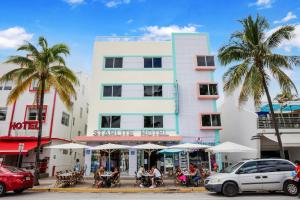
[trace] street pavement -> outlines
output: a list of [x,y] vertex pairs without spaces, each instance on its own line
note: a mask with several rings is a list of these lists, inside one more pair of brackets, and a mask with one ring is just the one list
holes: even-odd
[[[28,191],[21,194],[8,193],[5,197],[0,198],[2,200],[37,200],[73,200],[77,199],[86,200],[95,200],[99,199],[103,200],[112,200],[110,199],[119,200],[164,200],[210,200],[214,199],[221,200],[229,200],[230,198],[219,195],[212,193],[205,192],[201,193],[67,193],[45,192],[32,192]],[[298,199],[298,197],[290,197],[283,194],[244,194],[236,197],[234,199],[253,200],[269,200],[267,199],[276,200],[281,200]]]

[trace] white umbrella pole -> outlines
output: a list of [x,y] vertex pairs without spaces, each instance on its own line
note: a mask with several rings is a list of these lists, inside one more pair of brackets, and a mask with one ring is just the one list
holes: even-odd
[[186,154],[187,152],[187,171],[189,171],[189,163],[190,165],[189,158],[189,152],[187,150]]
[[108,163],[109,170],[108,168],[109,172],[111,169],[110,165],[111,167],[111,165],[110,161],[111,163],[111,159],[110,155],[111,157],[110,153],[111,155],[111,150],[109,148],[108,152],[109,156],[109,165]]
[[209,164],[208,162],[209,169],[210,174],[211,172],[211,155],[209,151],[208,154],[208,160]]
[[164,154],[164,174],[166,174],[166,156],[164,152],[163,156]]
[[149,150],[148,155],[148,168],[150,171],[151,167],[150,164],[151,150]]

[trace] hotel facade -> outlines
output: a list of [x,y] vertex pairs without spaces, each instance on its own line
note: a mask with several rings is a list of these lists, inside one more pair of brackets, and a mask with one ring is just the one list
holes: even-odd
[[[40,157],[42,161],[40,167],[40,173],[52,176],[58,171],[63,170],[69,170],[73,169],[76,159],[80,159],[83,165],[84,155],[83,150],[68,150],[48,149],[44,147],[52,145],[66,143],[70,142],[76,136],[86,134],[87,127],[88,99],[87,97],[88,79],[87,75],[81,72],[75,73],[79,80],[80,85],[75,88],[77,92],[77,98],[72,100],[73,104],[72,109],[68,110],[62,102],[54,88],[48,88],[45,92],[44,107],[43,114],[42,145]],[[37,120],[38,112],[35,99],[36,89],[36,84],[34,81],[28,90],[24,92],[16,102],[10,105],[6,104],[8,95],[14,87],[13,82],[7,82],[0,85],[0,156],[5,164],[27,168],[35,165],[35,155],[37,143],[38,128],[38,122]],[[17,66],[9,64],[0,64],[0,76],[16,68]],[[19,149],[19,144],[23,144],[23,149]],[[20,161],[18,164],[18,158],[20,154]]]
[[[214,57],[210,51],[208,34],[199,33],[174,33],[169,41],[145,41],[141,38],[129,37],[98,37],[94,43],[93,66],[91,81],[89,104],[91,109],[88,115],[88,128],[86,136],[79,136],[75,138],[92,146],[107,143],[115,143],[133,145],[150,142],[165,145],[169,145],[182,142],[201,143],[213,145],[219,143],[219,131],[222,129],[220,115],[217,110],[216,101],[219,97],[218,92],[218,84],[213,77],[215,66]],[[121,152],[111,160],[116,160],[114,164],[119,166],[130,175],[134,174],[138,166],[147,164],[147,157],[142,153],[131,148],[128,152]],[[104,155],[86,150],[85,157],[85,163],[88,172],[94,170],[94,163],[100,165]],[[122,163],[128,163],[125,168]],[[155,159],[159,159],[154,155]]]

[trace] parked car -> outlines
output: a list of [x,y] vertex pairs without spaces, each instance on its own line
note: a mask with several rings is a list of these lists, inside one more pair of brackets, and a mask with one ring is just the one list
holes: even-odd
[[219,173],[209,176],[205,181],[205,188],[209,191],[220,193],[226,196],[235,196],[239,193],[250,191],[267,191],[271,192],[278,191],[283,191],[287,194],[293,196],[297,195],[299,191],[298,183],[293,180],[292,173],[295,169],[295,165],[291,162],[287,160],[281,159],[258,159],[252,160],[242,161],[230,166],[224,170],[224,173]]
[[1,166],[0,164],[0,196],[4,195],[7,191],[13,191],[16,193],[20,193],[24,191],[25,189],[32,188],[33,186],[33,176],[31,172],[28,172],[16,167],[8,166]]

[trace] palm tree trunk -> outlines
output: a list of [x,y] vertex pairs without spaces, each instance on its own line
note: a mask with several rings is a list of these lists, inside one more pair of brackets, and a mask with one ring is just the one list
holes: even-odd
[[271,98],[266,82],[264,75],[263,77],[263,86],[266,93],[267,98],[270,109],[270,111],[272,122],[274,126],[275,131],[275,135],[276,135],[279,147],[280,153],[280,157],[284,159],[285,159],[284,149],[283,147],[281,138],[278,127],[278,124],[275,117],[273,106]]
[[[40,159],[40,153],[41,145],[42,131],[43,117],[42,113],[43,115],[44,97],[45,81],[46,80],[42,79],[41,84],[41,88],[39,102],[37,102],[38,106],[38,123],[39,131],[38,129],[37,147],[36,153],[35,170],[35,185],[39,185],[39,168],[38,170]],[[38,90],[37,92],[39,92]]]

